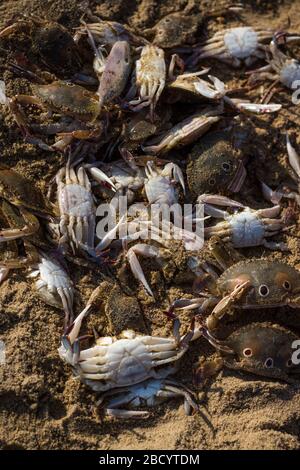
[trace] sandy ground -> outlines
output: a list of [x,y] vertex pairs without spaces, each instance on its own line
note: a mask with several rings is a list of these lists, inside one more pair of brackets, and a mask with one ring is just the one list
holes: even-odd
[[[149,419],[143,421],[121,422],[101,421],[96,411],[96,396],[82,384],[72,379],[70,370],[62,364],[57,352],[62,326],[61,312],[44,304],[37,297],[25,272],[15,271],[0,288],[0,337],[6,344],[6,364],[0,366],[0,448],[5,449],[292,449],[299,448],[300,401],[297,389],[287,384],[227,370],[222,371],[198,392],[202,410],[207,419],[199,414],[187,417],[179,401],[174,400],[156,408]],[[292,105],[289,94],[284,92],[274,99],[286,106],[276,117],[257,120],[257,133],[261,143],[248,162],[249,179],[244,194],[246,202],[261,206],[252,191],[257,186],[257,176],[263,176],[266,183],[275,184],[287,180],[285,142],[285,130],[290,129],[295,143],[300,149],[300,137],[296,131],[300,121],[299,109]],[[63,162],[63,158],[24,144],[15,124],[9,114],[0,114],[0,150],[1,160],[31,178],[46,192],[47,185]],[[164,14],[182,9],[187,4],[185,0],[109,0],[90,2],[91,8],[104,18],[127,22],[139,29],[153,26]],[[23,12],[58,21],[69,27],[76,27],[85,2],[74,0],[9,0],[0,2],[0,27]],[[163,283],[158,270],[147,265],[147,271],[158,300],[153,304],[137,286],[133,287],[143,319],[141,328],[154,334],[170,334],[170,328],[162,314],[171,300],[186,292],[171,283]],[[247,24],[259,27],[284,25],[289,16],[292,30],[300,31],[299,0],[285,1],[258,0],[245,2],[248,8],[244,16]],[[76,311],[79,312],[93,289],[102,279],[97,271],[72,266],[72,276],[77,289]],[[300,269],[299,232],[294,228],[281,239],[287,242],[291,251],[284,254],[260,249],[243,251],[248,256],[266,256],[272,259],[284,259]],[[184,358],[179,376],[184,383],[191,385],[193,366],[204,354],[209,357],[215,353],[204,341],[198,341]],[[299,311],[279,309],[266,312],[248,313],[254,319],[270,319],[300,329]],[[215,74],[226,81],[241,85],[245,82],[242,71],[235,72],[225,65],[216,65]],[[109,331],[107,319],[103,311],[94,312],[87,326],[95,325],[101,335]],[[239,24],[234,20],[219,18],[204,22],[202,32],[213,32],[220,27]],[[27,91],[23,80],[14,79],[6,72],[10,92]],[[229,328],[247,321],[244,315],[237,315],[230,320]],[[201,11],[205,12],[219,2],[200,1]],[[1,49],[2,66],[7,54]]]

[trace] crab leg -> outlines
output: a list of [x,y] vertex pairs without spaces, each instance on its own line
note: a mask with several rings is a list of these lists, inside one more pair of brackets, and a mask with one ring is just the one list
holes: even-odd
[[10,269],[4,267],[0,267],[0,285],[1,285],[3,281],[7,279]]
[[130,419],[148,418],[150,414],[146,411],[132,410],[127,410],[111,408],[106,408],[105,412],[107,416],[112,416],[110,417],[125,419],[132,418]]
[[291,144],[288,133],[287,135],[286,133],[286,141],[288,156],[289,162],[292,168],[298,177],[299,179],[300,177],[300,159],[295,149]]
[[212,125],[220,120],[220,116],[211,116],[203,114],[199,115],[195,115],[188,118],[182,122],[173,127],[170,131],[168,131],[159,143],[155,145],[148,145],[142,147],[144,152],[149,153],[152,155],[161,153],[165,153],[178,145],[182,144],[182,145],[190,143],[195,140],[206,132]]
[[236,286],[232,292],[221,299],[215,307],[212,312],[209,316],[206,321],[209,329],[214,329],[219,321],[225,314],[227,309],[243,296],[246,291],[248,290],[251,285],[249,281],[246,281]]
[[20,212],[24,218],[25,224],[23,228],[13,229],[5,229],[0,231],[0,242],[18,239],[19,238],[30,236],[37,232],[40,226],[37,218],[32,214],[24,208],[19,208]]
[[129,262],[131,270],[136,279],[141,282],[148,293],[153,297],[154,297],[153,293],[145,277],[138,259],[136,255],[139,254],[148,257],[159,257],[159,249],[150,245],[142,244],[137,244],[129,249],[127,254],[127,258]]

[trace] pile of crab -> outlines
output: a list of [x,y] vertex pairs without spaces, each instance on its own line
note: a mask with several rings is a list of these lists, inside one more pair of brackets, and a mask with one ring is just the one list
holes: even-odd
[[[198,30],[204,18],[193,7],[166,16],[150,29],[137,32],[126,25],[101,19],[88,10],[75,31],[69,31],[59,24],[33,17],[24,17],[0,30],[0,40],[12,57],[20,32],[28,36],[31,45],[6,63],[11,76],[26,78],[31,93],[8,96],[5,80],[0,81],[0,102],[12,116],[22,139],[46,152],[59,153],[66,161],[49,183],[48,195],[42,194],[35,184],[11,168],[0,163],[0,248],[0,282],[4,283],[11,270],[25,268],[43,302],[65,311],[64,327],[59,354],[81,381],[99,394],[99,406],[109,417],[148,417],[148,408],[170,397],[182,396],[186,413],[199,411],[195,389],[199,382],[224,366],[294,383],[300,368],[293,356],[298,334],[272,321],[252,322],[250,312],[247,323],[224,338],[221,320],[242,309],[300,308],[300,272],[284,260],[284,253],[290,249],[283,240],[284,234],[294,226],[299,204],[300,160],[287,134],[286,144],[292,183],[271,189],[261,178],[253,184],[257,208],[248,206],[250,185],[247,175],[249,169],[253,180],[254,159],[260,166],[261,152],[260,139],[255,130],[255,121],[280,112],[283,105],[269,101],[282,88],[293,89],[295,80],[300,80],[300,62],[291,55],[289,45],[300,40],[300,35],[281,30],[259,29],[243,25],[220,30],[199,44]],[[145,309],[162,300],[161,288],[144,271],[153,262],[160,273],[165,292],[174,285],[183,283],[187,290],[184,297],[170,300],[165,322],[173,321],[173,336],[151,336],[140,311],[140,301]],[[184,355],[201,341],[207,340],[221,355],[214,361],[202,362],[196,372],[196,381],[188,387],[174,378]],[[74,317],[74,287],[70,273],[72,264],[98,271],[103,277],[103,284],[96,288],[83,311]],[[95,336],[92,346],[88,334],[82,335],[82,322],[89,313],[99,311],[99,302],[104,303],[111,330],[111,336]],[[248,81],[243,89],[228,87],[213,71],[215,61],[224,62],[233,72],[239,67]],[[280,261],[244,256],[248,248],[260,246],[283,253]],[[209,13],[210,17],[239,15],[244,12],[240,4]],[[191,313],[190,326],[180,335],[182,311]],[[273,82],[260,99],[256,85],[266,80]],[[256,62],[260,62],[260,69],[246,70]],[[202,222],[201,235],[193,229]],[[188,204],[189,212],[180,210]],[[133,296],[139,291],[139,302]],[[34,107],[36,113],[27,117]]]

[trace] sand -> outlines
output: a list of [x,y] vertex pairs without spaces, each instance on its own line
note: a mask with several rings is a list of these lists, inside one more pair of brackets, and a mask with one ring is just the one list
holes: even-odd
[[[0,366],[0,448],[6,449],[198,449],[299,449],[300,400],[297,388],[288,384],[225,369],[209,380],[198,391],[202,413],[186,416],[180,400],[172,400],[154,409],[147,420],[118,422],[100,418],[95,405],[98,398],[87,387],[72,378],[70,370],[60,360],[57,353],[63,321],[61,312],[44,304],[37,296],[24,271],[14,271],[0,287],[0,339],[6,343],[6,364]],[[279,115],[257,120],[257,131],[260,141],[247,166],[249,174],[245,195],[247,203],[260,206],[254,195],[258,176],[273,185],[288,179],[286,168],[285,131],[290,130],[296,144],[300,149],[300,137],[297,132],[300,119],[299,109],[292,105],[289,92],[283,92],[274,99],[286,106]],[[63,157],[43,151],[24,143],[10,114],[0,114],[0,160],[33,179],[46,194],[48,183],[64,161]],[[182,9],[188,3],[184,0],[161,1],[149,0],[106,0],[90,3],[91,8],[104,18],[122,21],[141,29],[153,26],[164,14]],[[137,298],[143,321],[140,327],[153,334],[170,334],[170,326],[163,313],[173,299],[187,292],[169,283],[162,283],[160,271],[145,262],[146,274],[157,294],[157,300],[154,304],[132,280],[127,272],[130,287]],[[74,0],[9,0],[0,2],[0,27],[25,12],[58,21],[70,28],[77,26],[85,2]],[[291,30],[300,31],[299,1],[257,1],[245,1],[248,10],[244,15],[246,23],[258,27],[279,27],[291,18]],[[101,281],[101,273],[72,265],[72,277],[76,287],[76,313],[80,311],[92,291]],[[227,327],[233,328],[251,319],[270,319],[300,330],[299,312],[295,310],[280,309],[252,314],[236,315],[227,322]],[[270,259],[284,259],[300,269],[299,231],[295,227],[281,237],[291,248],[289,253],[271,252],[262,248],[243,251],[248,256],[264,256]],[[189,353],[184,357],[178,377],[187,385],[191,385],[193,366],[204,356],[214,356],[214,351],[203,339],[192,345]],[[93,313],[87,323],[89,328],[95,326],[100,334],[106,334],[112,326],[107,320],[107,312],[103,308]],[[244,85],[243,73],[217,63],[214,74],[233,84]],[[211,33],[224,25],[236,26],[238,21],[220,18],[204,22],[203,32]],[[24,80],[16,79],[8,72],[4,72],[9,94],[27,90]],[[203,12],[219,2],[199,1]],[[1,51],[1,66],[12,52]]]

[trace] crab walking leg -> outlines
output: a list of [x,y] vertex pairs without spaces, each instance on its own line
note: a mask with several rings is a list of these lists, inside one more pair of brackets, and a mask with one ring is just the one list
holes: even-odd
[[213,336],[210,331],[206,327],[202,326],[199,329],[204,337],[208,340],[210,344],[220,351],[224,352],[228,354],[235,354],[234,351],[227,346],[220,340]]
[[154,145],[143,146],[143,151],[152,155],[165,153],[179,145],[184,145],[192,142],[205,133],[212,125],[220,120],[220,116],[211,115],[207,112],[191,116],[175,126],[171,130],[167,132],[159,143]]
[[3,281],[7,279],[8,275],[10,270],[9,269],[4,267],[0,267],[0,285],[1,285]]
[[116,237],[117,232],[119,228],[123,225],[124,221],[126,218],[126,214],[124,214],[119,221],[103,238],[98,244],[95,249],[95,253],[99,253],[107,248],[112,242]]
[[300,177],[300,159],[295,149],[291,144],[288,133],[287,135],[286,133],[286,140],[287,150],[289,162],[292,168],[296,174],[299,179]]
[[134,419],[138,419],[142,418],[147,419],[150,415],[150,413],[146,411],[132,410],[127,410],[110,408],[106,408],[104,413],[108,416],[120,419],[127,419],[129,418]]
[[183,389],[178,385],[174,381],[174,385],[171,381],[168,384],[166,380],[166,384],[165,384],[163,389],[158,391],[157,394],[158,397],[172,398],[176,398],[182,396],[184,399],[184,407],[185,413],[186,415],[190,415],[193,408],[197,412],[199,408],[195,401],[192,398],[192,393],[188,391]]
[[24,208],[19,208],[20,212],[24,219],[25,223],[24,227],[16,229],[5,229],[0,231],[0,242],[3,242],[25,237],[30,236],[37,232],[40,226],[38,219],[32,214]]
[[145,277],[139,261],[137,257],[138,254],[143,256],[150,257],[159,257],[159,249],[150,245],[142,244],[137,244],[129,249],[127,254],[127,258],[129,262],[131,270],[136,279],[141,282],[144,287],[149,294],[153,297],[155,297]]
[[215,307],[212,312],[209,316],[206,321],[207,322],[207,326],[210,330],[214,329],[217,325],[219,320],[226,314],[226,310],[245,294],[244,293],[248,290],[251,285],[250,281],[245,281],[234,288],[233,292],[232,292],[221,299]]

